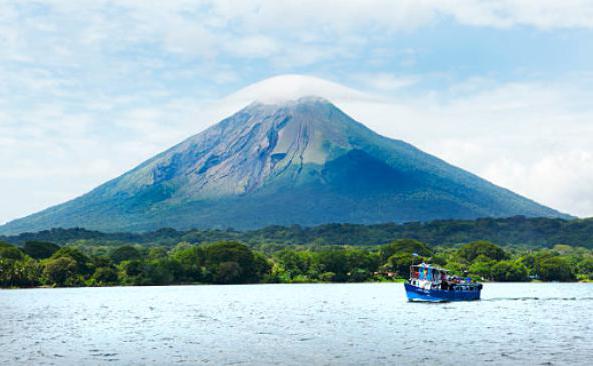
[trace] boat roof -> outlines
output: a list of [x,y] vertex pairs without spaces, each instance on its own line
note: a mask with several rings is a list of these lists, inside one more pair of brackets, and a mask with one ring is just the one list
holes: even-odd
[[416,265],[412,265],[412,267],[420,268],[424,268],[433,269],[443,272],[449,272],[449,271],[441,267],[429,264],[423,263]]

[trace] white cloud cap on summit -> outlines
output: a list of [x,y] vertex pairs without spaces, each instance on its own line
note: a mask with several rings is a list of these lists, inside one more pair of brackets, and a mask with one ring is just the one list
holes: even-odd
[[226,97],[224,101],[242,104],[248,104],[252,102],[258,102],[266,104],[275,104],[299,99],[305,97],[321,97],[329,100],[340,101],[368,99],[370,97],[365,94],[337,83],[316,77],[296,74],[288,74],[286,75],[280,75],[268,78],[250,85]]

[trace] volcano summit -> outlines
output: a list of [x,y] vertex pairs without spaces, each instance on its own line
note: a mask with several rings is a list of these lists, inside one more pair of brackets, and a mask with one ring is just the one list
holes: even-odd
[[59,227],[81,227],[105,231],[141,231],[169,227],[180,229],[197,228],[253,228],[276,224],[286,225],[293,224],[311,225],[336,222],[366,223],[422,221],[441,219],[515,216],[567,217],[565,215],[495,185],[424,152],[405,142],[380,136],[348,116],[326,99],[315,97],[302,97],[270,103],[255,102],[215,125],[150,159],[130,171],[78,198],[21,219],[15,220],[0,228],[1,233],[15,233]]

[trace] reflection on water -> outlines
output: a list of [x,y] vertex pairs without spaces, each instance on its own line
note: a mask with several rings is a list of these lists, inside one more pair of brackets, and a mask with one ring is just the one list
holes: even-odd
[[94,364],[132,365],[193,364],[231,365],[240,364],[404,365],[515,364],[531,365],[588,364],[593,358],[593,284],[486,284],[480,302],[451,303],[430,305],[406,302],[402,284],[293,285],[146,287],[12,290],[0,291],[0,364],[17,365],[65,365]]

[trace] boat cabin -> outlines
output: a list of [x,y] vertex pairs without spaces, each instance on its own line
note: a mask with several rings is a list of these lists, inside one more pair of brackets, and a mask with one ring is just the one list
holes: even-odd
[[449,275],[449,271],[439,267],[424,263],[410,266],[410,276],[409,283],[404,284],[407,296],[409,301],[425,301],[432,302],[455,301],[462,301],[479,300],[482,288],[481,284],[472,281],[471,278],[463,278]]
[[436,288],[440,288],[442,283],[448,279],[448,271],[439,267],[423,263],[418,265],[412,265],[410,268],[410,284],[417,287],[428,289]]
[[478,284],[471,281],[471,278],[462,278],[450,275],[448,270],[429,264],[423,263],[418,265],[412,265],[410,268],[410,285],[425,289],[435,289],[461,291],[474,291]]

